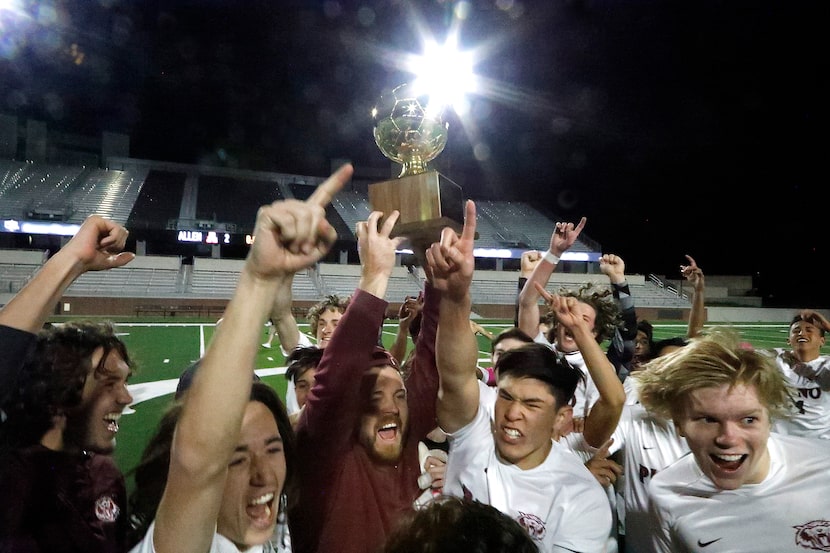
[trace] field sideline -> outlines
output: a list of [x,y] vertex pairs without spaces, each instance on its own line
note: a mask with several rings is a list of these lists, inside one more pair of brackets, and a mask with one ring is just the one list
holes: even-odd
[[[181,319],[174,323],[169,320],[160,322],[115,321],[116,326],[136,366],[136,373],[131,379],[129,387],[135,401],[122,417],[115,457],[117,463],[128,476],[128,487],[133,488],[129,472],[137,463],[146,442],[172,398],[180,372],[202,355],[213,334],[215,322]],[[731,324],[739,331],[744,339],[758,348],[786,347],[787,325],[778,323]],[[286,386],[284,358],[276,341],[271,349],[260,348],[257,358],[257,374],[284,396]],[[686,323],[654,323],[654,338],[659,339],[686,333]],[[511,325],[510,321],[478,319],[478,323],[494,334]],[[489,362],[489,340],[478,335],[480,361],[483,365]],[[384,325],[383,340],[386,346],[392,345],[398,323],[390,322]],[[308,324],[300,322],[301,332],[309,332]],[[262,343],[267,337],[267,328],[263,326]],[[830,353],[830,347],[824,347],[821,353]]]

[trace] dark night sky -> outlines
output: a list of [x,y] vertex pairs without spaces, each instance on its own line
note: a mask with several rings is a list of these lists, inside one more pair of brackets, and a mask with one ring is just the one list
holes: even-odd
[[[693,255],[707,274],[754,274],[763,294],[800,306],[830,307],[830,286],[824,285],[827,253],[827,180],[825,173],[828,86],[825,37],[830,3],[815,1],[547,1],[472,1],[461,27],[461,44],[487,52],[475,71],[500,86],[500,95],[472,98],[472,126],[450,115],[450,142],[437,164],[473,198],[525,200],[574,221],[587,215],[586,234],[626,260],[628,272],[666,274],[676,278],[685,253]],[[453,3],[367,0],[363,2],[81,0],[55,3],[54,16],[38,1],[39,17],[23,21],[0,11],[0,112],[40,118],[55,130],[96,133],[104,129],[130,134],[132,157],[318,175],[328,174],[332,158],[350,158],[359,166],[388,167],[373,141],[370,111],[382,89],[410,80],[410,76],[391,62],[399,52],[421,52],[420,32],[426,28],[442,41],[452,20]]]

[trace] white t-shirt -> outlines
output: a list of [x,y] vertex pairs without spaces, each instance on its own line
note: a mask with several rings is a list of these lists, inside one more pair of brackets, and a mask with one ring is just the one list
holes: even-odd
[[[232,541],[217,533],[215,533],[208,553],[273,553],[275,550],[270,544],[256,545],[241,552]],[[129,553],[156,553],[153,543],[152,537],[154,532],[155,522],[153,521],[143,539],[130,550]]]
[[476,417],[470,424],[448,436],[450,451],[444,493],[460,497],[467,497],[492,505],[516,520],[525,528],[543,553],[554,552],[561,548],[583,552],[602,552],[612,528],[611,513],[607,498],[602,488],[578,457],[556,442],[552,442],[552,449],[543,463],[534,469],[523,470],[498,458],[491,430],[491,419],[481,402]]
[[792,354],[787,350],[780,348],[776,348],[776,361],[780,370],[788,381],[797,391],[793,416],[789,419],[776,421],[774,430],[779,433],[830,440],[830,356],[820,356],[816,359],[807,363],[792,363],[788,361]]
[[681,551],[712,553],[734,552],[805,553],[812,551],[827,551],[830,531],[830,442],[772,433],[769,438],[770,468],[767,477],[759,484],[745,485],[736,490],[719,490],[699,468],[692,453],[688,454],[653,477],[649,485],[654,551],[670,553]]
[[[653,476],[687,453],[689,449],[685,440],[677,434],[674,424],[654,416],[638,404],[624,406],[619,423],[612,437],[614,441],[608,453],[622,452],[623,475],[617,480],[616,486],[619,497],[616,504],[621,534],[625,535],[626,551],[630,553],[648,551],[650,539],[648,524],[649,503],[648,484]],[[568,441],[576,449],[581,448]]]
[[626,396],[625,405],[632,405],[639,404],[638,385],[638,381],[629,374],[623,382],[623,388]]

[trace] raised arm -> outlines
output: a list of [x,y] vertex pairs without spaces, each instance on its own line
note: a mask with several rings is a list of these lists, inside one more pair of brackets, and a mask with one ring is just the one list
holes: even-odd
[[122,266],[134,259],[135,254],[122,251],[129,233],[123,226],[97,215],[90,215],[83,223],[76,234],[57,252],[49,259],[37,273],[9,302],[0,312],[0,324],[31,333],[37,333],[42,327],[57,302],[69,286],[82,274],[88,271],[100,271]]
[[540,311],[538,302],[540,297],[535,284],[545,287],[559,262],[560,257],[572,246],[585,226],[587,219],[583,216],[578,225],[571,223],[558,222],[551,236],[549,249],[536,265],[519,295],[519,304],[518,325],[520,329],[532,337],[536,337],[538,333]]
[[0,311],[0,326],[7,327],[0,329],[4,351],[0,363],[0,406],[6,401],[8,392],[16,387],[24,359],[34,343],[36,334],[40,331],[54,307],[66,290],[78,276],[88,271],[104,270],[125,265],[135,257],[134,253],[123,252],[128,232],[123,226],[97,215],[92,215],[85,220],[74,237],[70,240],[44,264],[36,274]]
[[479,397],[478,381],[476,373],[477,353],[477,344],[475,336],[470,330],[469,320],[472,303],[470,289],[474,268],[473,248],[476,224],[475,204],[468,199],[465,208],[465,223],[460,237],[448,228],[443,229],[440,242],[434,244],[425,252],[433,286],[441,292],[436,350],[436,355],[439,377],[438,403],[436,408],[439,425],[446,432],[454,432],[463,427],[474,419],[478,409]]
[[274,302],[269,317],[274,325],[274,329],[283,351],[289,353],[295,349],[299,344],[299,329],[295,318],[292,312],[292,305],[293,301],[292,288],[294,273],[287,276],[282,286],[277,291]]
[[358,249],[361,261],[361,277],[359,281],[358,288],[379,298],[384,299],[392,271],[394,267],[395,253],[403,239],[402,237],[390,238],[390,234],[400,214],[395,211],[383,220],[383,224],[379,226],[383,213],[375,211],[371,213],[367,221],[359,222],[357,226]]
[[620,256],[613,254],[604,254],[599,261],[601,272],[608,277],[614,299],[619,306],[622,323],[615,331],[606,355],[618,374],[633,357],[637,330],[637,322],[634,301],[625,277],[625,262]]
[[595,402],[585,420],[583,433],[586,441],[592,446],[599,448],[610,438],[618,423],[625,400],[625,391],[611,364],[597,342],[588,323],[576,308],[578,302],[577,298],[552,295],[537,284],[537,290],[555,313],[558,323],[563,325],[572,334],[583,357],[587,369],[599,392],[600,398]]
[[414,320],[421,311],[423,303],[423,295],[419,294],[418,298],[410,296],[406,296],[399,309],[398,314],[398,328],[395,339],[392,345],[389,349],[390,354],[398,361],[399,365],[403,365],[406,358],[410,335],[410,329]]
[[238,443],[244,413],[249,398],[255,357],[258,350],[261,329],[280,290],[290,283],[290,275],[316,262],[327,253],[336,238],[336,232],[325,218],[325,206],[353,173],[349,164],[342,167],[320,186],[307,201],[287,200],[264,206],[257,213],[254,242],[244,264],[236,290],[225,311],[223,323],[218,327],[192,383],[174,437],[167,485],[157,512],[153,540],[157,553],[203,553],[210,548],[222,499],[228,464]]
[[697,336],[702,331],[705,320],[705,278],[703,272],[697,265],[694,259],[690,255],[685,255],[690,265],[680,265],[681,273],[692,285],[693,289],[692,308],[691,308],[688,326],[687,335],[690,338]]
[[537,250],[527,250],[522,253],[520,260],[520,275],[518,281],[518,287],[515,302],[514,326],[519,328],[519,312],[521,292],[542,257],[542,253]]

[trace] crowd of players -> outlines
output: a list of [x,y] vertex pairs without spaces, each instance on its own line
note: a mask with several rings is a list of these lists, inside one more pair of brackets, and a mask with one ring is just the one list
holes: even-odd
[[[234,294],[203,357],[183,373],[175,399],[146,445],[129,499],[122,474],[111,458],[122,414],[132,401],[127,385],[132,369],[131,356],[110,323],[77,321],[49,327],[46,320],[66,288],[82,273],[124,266],[135,256],[123,251],[128,230],[107,219],[91,215],[76,234],[0,312],[0,552],[218,553],[288,551],[299,553],[512,552],[830,551],[830,501],[826,482],[830,467],[830,359],[820,354],[830,322],[817,311],[804,309],[791,321],[786,349],[756,350],[730,329],[703,329],[704,275],[691,256],[681,270],[695,291],[687,335],[654,343],[649,322],[638,319],[620,255],[604,254],[599,264],[610,285],[548,291],[548,280],[587,222],[555,224],[548,251],[524,254],[515,326],[493,337],[493,366],[479,367],[470,289],[474,271],[475,203],[467,201],[462,232],[445,229],[435,243],[415,246],[426,277],[422,296],[402,301],[398,339],[388,351],[380,342],[389,279],[403,238],[391,236],[399,213],[373,213],[356,227],[362,268],[358,287],[348,299],[327,298],[309,312],[313,339],[301,333],[291,313],[293,275],[323,258],[337,238],[324,209],[353,173],[347,163],[323,183],[309,199],[274,202],[258,210],[254,240]],[[288,358],[289,391],[284,399],[253,374],[258,348],[271,346],[275,335]],[[269,319],[275,332],[261,345],[262,327]]]

